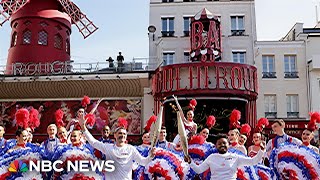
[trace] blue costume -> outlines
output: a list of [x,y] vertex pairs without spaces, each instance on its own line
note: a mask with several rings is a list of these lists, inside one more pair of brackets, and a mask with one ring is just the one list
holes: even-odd
[[1,149],[0,153],[0,157],[4,155],[8,150],[13,148],[16,144],[16,139],[8,139],[10,140],[5,140],[4,139],[3,144],[4,145],[0,146],[0,151]]
[[16,178],[27,179],[33,179],[30,177],[32,177],[38,180],[42,179],[42,177],[40,173],[35,171],[29,172],[31,171],[21,172],[17,169],[18,172],[10,172],[8,168],[9,166],[12,167],[11,163],[13,163],[16,159],[23,166],[24,162],[26,167],[27,166],[28,166],[29,161],[36,161],[41,160],[41,155],[37,152],[39,152],[39,148],[36,146],[29,143],[25,145],[27,146],[26,147],[14,150],[12,152],[6,153],[2,156],[0,158],[0,179],[13,180],[18,179]]
[[44,155],[44,157],[43,158],[47,160],[51,160],[53,155],[54,155],[55,150],[58,146],[60,142],[58,138],[52,138],[54,139],[49,139],[45,140],[42,144],[41,142],[40,148],[42,152]]
[[[58,146],[58,147],[52,158],[52,161],[61,160],[65,166],[68,160],[73,162],[76,160],[91,160],[95,161],[97,160],[94,156],[94,155],[90,146],[86,144],[79,146],[74,146],[71,144],[67,144],[69,145]],[[77,176],[76,177],[80,178],[79,175],[84,176],[89,175],[87,176],[92,178],[92,177],[96,179],[103,179],[101,173],[92,172],[88,174],[83,174],[75,172],[66,172],[66,168],[64,168],[64,171],[60,172],[54,172],[51,179],[56,180],[71,179],[69,178]]]

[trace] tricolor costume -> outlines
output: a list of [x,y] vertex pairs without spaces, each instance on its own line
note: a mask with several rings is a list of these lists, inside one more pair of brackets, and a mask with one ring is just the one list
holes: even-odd
[[[299,180],[320,179],[320,156],[317,152],[318,149],[310,144],[310,141],[304,141],[303,143],[299,140],[286,134],[282,136],[277,136],[268,142],[267,150],[272,150],[270,157],[270,168],[258,163],[261,162],[264,153],[258,148],[249,148],[249,157],[245,155],[244,148],[237,143],[231,143],[230,149],[224,154],[219,154],[217,149],[210,142],[206,142],[205,137],[198,135],[193,135],[196,126],[193,121],[183,122],[184,124],[178,127],[184,127],[188,134],[188,154],[191,158],[191,163],[189,166],[183,159],[185,152],[176,150],[177,144],[166,141],[154,143],[157,148],[150,147],[148,143],[135,147],[128,144],[122,144],[119,146],[109,139],[102,139],[97,140],[85,129],[84,134],[89,144],[83,143],[61,144],[58,138],[48,139],[42,143],[40,147],[31,143],[19,144],[20,140],[0,138],[0,180],[39,180],[43,179],[62,180],[66,179],[77,180],[127,180],[132,179],[132,170],[136,169],[134,174],[133,179],[137,180],[166,179],[174,180],[183,179],[191,180],[197,178],[204,180],[216,179],[231,180],[267,180],[282,179]],[[98,161],[93,148],[100,151],[103,155],[103,160],[114,160],[115,172],[68,172],[65,170],[61,172],[52,172],[46,174],[34,171],[19,172],[19,166],[30,161],[49,160],[53,161],[60,160],[63,162],[62,167],[66,165],[67,161],[81,160]],[[16,116],[17,124],[22,127],[30,127],[33,129],[39,126],[37,118],[37,112],[33,108],[29,110],[25,109],[21,109],[17,111]],[[310,122],[305,129],[311,132],[317,129],[316,123],[320,123],[320,113],[312,113]],[[240,128],[239,120],[241,117],[238,111],[232,111],[230,118],[230,128]],[[262,129],[269,124],[266,118],[260,118],[255,129],[255,133],[261,133]],[[57,126],[65,126],[63,119],[64,114],[60,109],[56,113],[56,122]],[[84,118],[87,119],[86,127],[91,127],[96,123],[93,115],[90,113]],[[215,116],[208,116],[206,124],[209,130],[215,125]],[[158,120],[156,116],[152,116],[147,123],[146,131],[150,131],[150,126]],[[243,125],[239,133],[249,135],[250,131],[248,125]],[[118,125],[127,129],[125,124],[120,117]],[[189,103],[193,110],[197,102],[194,101]],[[8,166],[15,168],[18,172],[10,172]],[[86,106],[89,102],[85,98],[83,106]],[[135,163],[140,165],[137,169]],[[79,124],[74,124],[76,129]],[[151,151],[154,156],[151,159]],[[181,136],[182,140],[186,136]]]
[[[55,153],[52,159],[53,162],[57,160],[61,160],[63,162],[62,166],[65,170],[67,161],[71,161],[73,162],[76,160],[82,160],[97,161],[98,159],[94,157],[93,153],[88,146],[88,145],[80,143],[80,144],[76,145],[68,144],[69,145],[60,146],[57,148]],[[84,173],[70,172],[62,171],[61,173],[57,172],[53,174],[51,179],[56,180],[64,180],[66,177],[67,179],[70,177],[75,179],[80,178],[80,177],[84,179],[86,178],[90,179],[91,178],[99,179],[103,179],[103,177],[101,173],[97,172],[90,172],[88,175],[87,173],[83,174]]]
[[[230,131],[234,131],[238,136],[239,139],[240,134],[239,130],[236,128],[240,128],[241,127],[240,125],[241,113],[239,110],[234,109],[231,113],[229,119],[230,120],[229,129],[230,129],[229,132],[230,134]],[[247,155],[247,151],[244,145],[240,145],[238,142],[238,139],[230,143],[230,148],[233,148],[238,150],[244,154]],[[247,133],[250,133],[251,129],[243,132]]]

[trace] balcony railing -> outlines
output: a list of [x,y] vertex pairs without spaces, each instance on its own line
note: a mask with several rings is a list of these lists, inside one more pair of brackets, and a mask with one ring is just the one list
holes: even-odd
[[268,118],[277,118],[277,112],[265,112],[265,117]]
[[262,72],[262,78],[278,78],[276,76],[276,72]]
[[100,73],[118,73],[133,72],[154,71],[159,65],[155,59],[150,60],[149,58],[135,58],[131,62],[127,62],[119,63],[115,62],[111,63],[107,62],[78,63],[74,63],[74,60],[63,62],[55,61],[59,63],[44,64],[46,63],[31,64],[17,63],[7,67],[4,65],[0,65],[0,75],[18,75],[16,76],[23,75],[21,76],[28,75],[46,75],[67,74]]
[[244,29],[242,30],[231,30],[231,35],[234,36],[244,36],[245,29],[244,31]]
[[161,31],[163,37],[173,37],[175,32],[176,31]]
[[284,72],[284,78],[299,78],[298,73],[299,72]]
[[299,112],[287,112],[287,117],[290,118],[298,118],[299,116]]
[[184,32],[184,36],[190,36],[190,31],[182,31]]

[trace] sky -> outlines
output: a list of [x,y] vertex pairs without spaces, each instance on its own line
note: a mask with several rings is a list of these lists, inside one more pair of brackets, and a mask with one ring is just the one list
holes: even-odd
[[[115,59],[119,51],[122,51],[126,61],[130,61],[134,58],[143,57],[148,57],[148,33],[147,28],[149,25],[149,0],[90,0],[90,5],[88,0],[73,0],[78,6],[100,29],[85,40],[73,25],[71,37],[71,53],[72,59],[76,62],[94,62],[103,61],[110,56]],[[320,4],[320,0],[255,0],[257,34],[258,40],[278,40],[285,35],[293,26],[296,22],[300,22],[304,23],[304,27],[314,27],[316,23],[316,13],[315,6]],[[0,66],[6,63],[8,49],[10,41],[10,23],[6,22],[3,27],[0,27]]]

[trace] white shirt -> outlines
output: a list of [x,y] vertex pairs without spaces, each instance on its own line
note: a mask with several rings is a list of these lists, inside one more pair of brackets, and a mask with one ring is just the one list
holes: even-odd
[[214,153],[216,154],[211,154],[204,162],[199,165],[197,165],[193,162],[191,162],[190,166],[195,172],[199,174],[205,171],[210,167],[211,175],[210,179],[213,180],[219,180],[217,179],[226,180],[236,180],[237,176],[237,168],[243,166],[248,166],[257,164],[260,162],[263,155],[263,151],[259,150],[258,154],[253,158],[243,156],[235,154],[228,153],[228,152],[224,154]]
[[92,146],[100,151],[104,154],[106,155],[106,160],[112,160],[114,161],[115,171],[113,172],[106,172],[105,174],[105,178],[109,180],[131,180],[132,178],[132,168],[134,163],[133,160],[143,166],[150,162],[152,158],[146,158],[141,156],[139,152],[136,149],[136,148],[131,145],[127,144],[122,147],[117,147],[116,144],[110,144],[101,142],[97,140],[87,131],[85,131],[84,134],[86,137],[91,146]]

